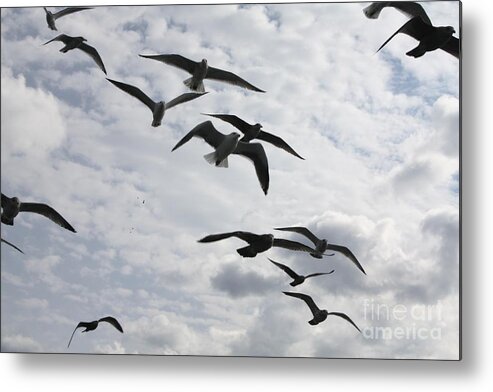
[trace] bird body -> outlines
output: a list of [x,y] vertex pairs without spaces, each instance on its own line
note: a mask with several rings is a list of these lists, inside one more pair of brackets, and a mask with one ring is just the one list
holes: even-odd
[[333,274],[334,270],[331,271],[326,273],[315,273],[304,276],[298,274],[286,265],[276,262],[272,259],[268,258],[269,261],[281,269],[293,279],[293,281],[289,284],[294,287],[299,285],[303,283],[307,278],[324,275]]
[[204,155],[204,158],[210,163],[220,167],[228,167],[228,156],[233,153],[236,149],[239,141],[240,135],[234,132],[225,136],[224,139],[215,150],[215,151],[209,154]]
[[67,347],[69,347],[75,333],[78,328],[86,328],[80,332],[82,332],[82,333],[91,331],[95,330],[98,326],[100,322],[106,322],[110,324],[120,332],[123,333],[123,329],[119,322],[113,317],[111,316],[107,316],[98,320],[87,322],[79,322],[77,326],[75,328],[72,334]]

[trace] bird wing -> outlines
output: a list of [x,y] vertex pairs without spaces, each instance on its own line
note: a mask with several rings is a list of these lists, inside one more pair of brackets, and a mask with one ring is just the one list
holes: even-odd
[[213,242],[225,239],[232,237],[236,237],[246,242],[251,243],[257,240],[259,236],[255,234],[247,232],[241,231],[237,231],[233,232],[225,233],[209,235],[199,240],[198,242],[205,243]]
[[379,2],[373,3],[366,7],[363,11],[366,16],[371,19],[377,19],[379,16],[382,9],[386,7],[392,7],[411,18],[418,16],[425,22],[431,25],[432,24],[430,19],[421,5],[417,3],[404,1],[400,2],[394,1],[388,2]]
[[327,314],[330,315],[332,315],[340,317],[347,321],[351,324],[360,332],[361,332],[360,328],[353,322],[349,316],[344,313],[338,312],[331,312]]
[[286,295],[301,299],[307,304],[311,311],[314,317],[320,310],[310,296],[302,293],[288,292],[282,292]]
[[291,250],[295,251],[314,252],[316,250],[308,246],[298,242],[284,239],[274,238],[273,245],[275,247],[280,247]]
[[77,47],[81,50],[90,56],[96,63],[101,70],[106,74],[107,74],[105,67],[101,58],[99,54],[95,48],[91,46],[84,43],[83,43]]
[[265,141],[274,145],[303,160],[305,159],[299,155],[299,154],[295,152],[295,150],[286,143],[283,139],[279,137],[264,131],[260,131],[259,135],[255,138]]
[[5,241],[2,237],[1,239],[1,242],[3,242],[8,245],[17,250],[21,253],[24,254],[24,252],[19,248],[6,240]]
[[185,93],[175,98],[167,103],[166,102],[165,108],[168,109],[185,102],[198,98],[208,93],[209,92],[200,93],[196,93],[192,92],[190,93]]
[[351,260],[358,268],[359,269],[366,275],[365,271],[353,253],[347,247],[333,244],[327,244],[327,248],[326,249],[341,253]]
[[38,203],[24,203],[24,202],[20,204],[19,211],[30,212],[39,214],[44,216],[51,220],[60,226],[72,232],[76,233],[75,229],[54,209],[46,204]]
[[195,69],[198,65],[198,63],[191,60],[180,55],[174,54],[164,54],[162,55],[138,55],[141,57],[156,60],[167,64],[181,69],[186,71],[191,74],[193,74]]
[[195,127],[176,144],[172,151],[176,150],[184,144],[188,142],[192,137],[200,137],[210,145],[216,149],[223,141],[226,136],[215,129],[211,121],[207,121],[199,124]]
[[258,143],[250,143],[238,142],[237,146],[233,154],[241,155],[247,158],[253,162],[257,176],[264,194],[267,195],[269,186],[269,170],[267,157],[264,149],[262,145]]
[[150,98],[140,89],[134,86],[113,80],[107,78],[107,80],[120,89],[130,95],[136,98],[147,106],[150,110],[154,112],[154,110],[156,103]]
[[459,39],[455,37],[451,37],[446,43],[445,45],[440,48],[441,49],[454,56],[454,57],[459,58],[460,52],[460,41]]
[[92,9],[92,7],[69,7],[62,10],[52,14],[55,20],[56,19],[57,19],[70,14],[81,11],[86,10]]
[[202,114],[213,117],[218,118],[224,121],[229,123],[239,130],[243,133],[244,133],[252,126],[246,122],[235,115],[225,114],[210,114],[202,113]]
[[281,269],[292,278],[295,279],[299,277],[299,275],[286,265],[276,262],[273,260],[269,258],[268,259],[269,261]]
[[217,80],[231,84],[244,88],[258,92],[266,92],[258,88],[231,72],[212,67],[208,67],[207,74],[204,78]]
[[111,316],[106,316],[108,317],[104,317],[98,320],[98,322],[106,322],[112,325],[113,326],[122,333],[123,333],[123,329],[119,322],[113,317]]
[[73,38],[65,34],[61,34],[56,37],[44,43],[43,45],[45,45],[54,41],[60,41],[64,43],[64,44],[68,44]]
[[316,245],[321,240],[315,236],[310,230],[304,227],[285,227],[283,228],[275,228],[275,230],[284,231],[295,232],[299,234],[303,235],[306,237]]
[[70,346],[72,340],[75,333],[78,328],[83,328],[87,327],[87,326],[92,323],[84,322],[79,322],[79,323],[75,328],[72,334],[68,343],[67,348]]
[[1,206],[2,208],[6,206],[8,203],[10,199],[11,198],[9,198],[5,195],[2,193],[1,194]]
[[377,51],[377,52],[381,50],[393,37],[399,33],[403,33],[412,37],[419,41],[425,36],[434,32],[436,28],[426,23],[419,17],[414,17],[407,22],[402,26],[383,43]]
[[305,278],[308,278],[318,276],[331,274],[336,270],[331,270],[330,272],[320,273],[316,273],[310,274],[305,276]]

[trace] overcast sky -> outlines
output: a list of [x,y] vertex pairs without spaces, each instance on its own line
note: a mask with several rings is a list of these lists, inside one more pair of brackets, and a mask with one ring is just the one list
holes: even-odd
[[[47,28],[43,8],[2,9],[1,54],[1,188],[5,195],[52,205],[77,229],[74,235],[42,217],[20,214],[13,227],[1,226],[2,236],[24,250],[25,256],[1,244],[2,351],[234,355],[457,359],[459,343],[458,305],[459,167],[459,65],[457,59],[439,50],[416,60],[404,55],[417,44],[411,37],[397,35],[378,55],[375,51],[407,18],[393,9],[385,9],[378,20],[368,20],[361,11],[367,4],[347,4],[100,7],[57,20],[58,33],[84,37],[100,52],[110,78],[136,85],[156,100],[169,100],[186,91],[182,81],[190,76],[173,67],[139,57],[138,54],[177,53],[238,74],[268,93],[260,94],[206,79],[208,95],[169,110],[160,128],[152,128],[150,110],[106,81],[103,72],[81,51],[60,53],[61,43],[42,44],[58,34]],[[213,149],[197,138],[171,154],[171,147],[194,126],[208,118],[199,113],[232,113],[284,138],[306,161],[264,143],[270,166],[270,190],[264,197],[250,162],[237,156],[230,157],[228,169],[211,167],[202,157]],[[237,230],[272,234],[275,226],[305,225],[320,237],[351,248],[369,275],[365,276],[340,254],[320,261],[303,254],[273,249],[252,259],[243,259],[234,251],[244,243],[234,238],[208,245],[196,241],[207,234]],[[322,309],[346,312],[364,332],[360,334],[345,321],[333,317],[315,327],[308,324],[312,314],[302,301],[281,294],[290,289],[288,276],[267,261],[267,256],[304,274],[335,269],[335,274],[311,279],[293,290],[311,295]],[[459,26],[459,3],[443,1],[424,4],[433,24]],[[77,322],[97,319],[110,314],[122,321],[124,335],[105,325],[88,334],[76,334],[69,350],[65,347]],[[215,128],[226,134],[235,130],[228,124],[214,119]],[[385,326],[394,334],[389,339],[373,336]],[[280,237],[309,242],[294,234],[277,232]],[[395,337],[402,329],[408,336]]]

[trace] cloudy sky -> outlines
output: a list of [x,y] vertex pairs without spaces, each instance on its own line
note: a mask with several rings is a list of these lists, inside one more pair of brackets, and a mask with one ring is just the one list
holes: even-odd
[[[207,58],[210,65],[230,70],[268,92],[263,95],[213,81],[204,82],[209,94],[168,111],[160,128],[151,128],[152,115],[147,108],[106,81],[100,69],[81,51],[60,54],[61,43],[42,44],[57,35],[47,28],[43,8],[1,9],[1,189],[5,195],[52,205],[77,229],[74,235],[41,217],[20,214],[13,227],[1,226],[1,235],[24,250],[25,256],[1,244],[1,344],[4,351],[226,355],[457,359],[459,354],[458,276],[459,196],[459,67],[457,59],[439,50],[416,60],[403,55],[417,44],[408,36],[397,36],[377,55],[375,51],[407,18],[391,8],[383,11],[378,21],[366,19],[362,12],[367,3],[345,4],[100,7],[57,20],[58,33],[85,37],[101,54],[110,78],[137,85],[155,100],[169,100],[187,91],[182,82],[189,74],[137,54],[178,53],[195,60]],[[234,155],[228,169],[213,168],[202,157],[212,149],[198,138],[171,154],[171,147],[194,126],[207,119],[199,113],[232,113],[284,138],[306,161],[302,161],[270,145],[264,145],[271,166],[269,196],[263,195],[250,162]],[[275,248],[252,259],[243,259],[234,251],[244,243],[234,238],[211,244],[196,243],[205,234],[239,230],[270,234],[276,226],[306,225],[321,238],[350,247],[368,272],[366,277],[341,255],[320,260]],[[346,312],[362,330],[361,335],[342,319],[332,318],[314,328],[307,323],[312,317],[304,302],[281,294],[290,289],[288,277],[267,261],[267,256],[304,274],[336,269],[333,275],[313,278],[294,290],[311,295],[322,309]],[[435,25],[451,25],[459,31],[459,3],[444,1],[424,4]],[[122,322],[124,335],[105,324],[92,333],[76,335],[69,350],[65,347],[76,324],[112,314]],[[226,134],[235,130],[229,124],[213,120],[217,129]],[[304,237],[279,232],[281,237],[305,241]]]

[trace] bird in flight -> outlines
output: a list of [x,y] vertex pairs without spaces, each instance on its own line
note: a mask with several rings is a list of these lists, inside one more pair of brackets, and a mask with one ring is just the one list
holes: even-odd
[[1,193],[1,205],[2,209],[1,218],[1,222],[7,225],[14,226],[14,218],[21,212],[30,212],[42,215],[53,221],[53,222],[66,229],[72,232],[76,232],[74,228],[54,209],[46,204],[27,202],[22,202],[16,197],[10,198]]
[[80,36],[76,37],[69,36],[65,34],[61,34],[43,44],[45,45],[54,41],[61,41],[66,45],[59,52],[65,53],[69,51],[74,49],[78,49],[82,51],[91,57],[101,70],[106,74],[106,70],[102,60],[99,54],[95,48],[85,43],[86,39]]
[[56,20],[64,16],[80,11],[92,9],[92,7],[69,7],[57,12],[53,13],[50,11],[45,7],[43,7],[44,10],[46,14],[46,20],[48,25],[51,30],[57,30],[55,23],[55,19]]
[[107,80],[120,89],[130,95],[137,99],[148,107],[153,113],[152,127],[157,127],[161,125],[165,112],[169,109],[175,106],[200,97],[208,93],[185,93],[166,103],[163,101],[156,102],[149,97],[140,89],[134,86],[113,80],[107,78]]
[[23,254],[25,253],[19,248],[8,241],[3,239],[4,238],[1,238],[1,242],[2,242],[10,246],[18,251]]
[[245,135],[239,140],[242,142],[249,142],[254,139],[262,140],[272,144],[303,160],[305,159],[300,155],[281,138],[272,134],[262,130],[262,125],[259,123],[252,125],[235,115],[225,114],[210,114],[202,113],[205,115],[217,118],[229,123],[241,131]]
[[286,227],[282,228],[275,228],[275,230],[293,232],[303,235],[315,244],[315,249],[310,255],[315,258],[321,259],[323,256],[325,251],[328,250],[340,253],[345,256],[355,264],[358,269],[366,275],[365,271],[357,259],[351,251],[347,247],[339,245],[327,243],[329,242],[325,239],[320,239],[316,236],[308,229],[304,227]]
[[357,329],[361,333],[360,329],[351,319],[347,314],[339,312],[329,312],[325,309],[321,310],[318,307],[310,296],[305,294],[292,292],[282,292],[286,295],[294,297],[303,300],[308,306],[313,314],[313,318],[309,322],[310,325],[316,325],[326,320],[329,315],[336,316],[342,318],[347,321]]
[[303,283],[307,278],[319,276],[333,274],[334,270],[329,271],[331,272],[319,273],[315,273],[303,276],[298,274],[286,265],[276,262],[272,259],[268,258],[269,261],[278,267],[282,270],[294,280],[289,284],[294,287]]
[[123,329],[119,322],[113,317],[112,316],[102,317],[101,319],[89,322],[79,322],[75,329],[74,330],[69,341],[67,348],[70,346],[72,340],[75,333],[78,328],[86,328],[81,332],[87,332],[95,330],[98,326],[100,322],[106,322],[110,324],[115,328],[122,333],[123,333]]
[[159,61],[186,71],[192,75],[192,77],[183,81],[185,85],[194,91],[203,92],[205,91],[203,81],[205,79],[210,79],[219,81],[234,85],[257,92],[266,92],[254,86],[234,73],[209,66],[207,60],[203,58],[200,62],[196,62],[180,55],[176,54],[163,54],[161,55],[138,55],[141,57]]
[[233,237],[238,238],[248,243],[248,246],[237,249],[237,253],[246,258],[253,258],[259,253],[264,252],[273,247],[279,247],[295,251],[313,252],[313,249],[303,244],[293,241],[276,238],[271,234],[264,234],[260,235],[243,231],[237,231],[233,232],[209,235],[199,240],[200,243],[206,243],[213,242]]
[[259,143],[246,143],[239,141],[241,135],[235,132],[225,135],[215,129],[211,121],[206,121],[196,126],[176,144],[172,151],[174,151],[194,137],[199,137],[215,149],[212,153],[204,155],[206,161],[219,167],[228,167],[228,156],[231,154],[239,155],[247,158],[253,162],[259,182],[264,193],[267,195],[269,184],[269,174],[268,161],[263,146]]

